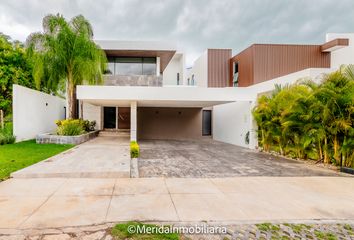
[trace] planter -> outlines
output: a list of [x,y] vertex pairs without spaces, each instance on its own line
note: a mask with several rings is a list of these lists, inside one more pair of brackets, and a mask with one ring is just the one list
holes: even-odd
[[346,173],[354,175],[354,168],[345,167],[341,167],[340,171]]
[[94,138],[98,135],[99,131],[93,131],[81,135],[75,136],[65,136],[50,134],[51,133],[41,134],[37,135],[36,139],[36,143],[41,144],[51,143],[60,144],[76,144],[74,145],[80,144]]

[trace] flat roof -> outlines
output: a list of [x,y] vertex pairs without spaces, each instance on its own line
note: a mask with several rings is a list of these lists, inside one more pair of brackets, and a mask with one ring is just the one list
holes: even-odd
[[95,40],[96,44],[97,44],[104,50],[140,50],[161,51],[176,51],[177,48],[175,44],[171,42],[159,41],[130,41],[110,40]]

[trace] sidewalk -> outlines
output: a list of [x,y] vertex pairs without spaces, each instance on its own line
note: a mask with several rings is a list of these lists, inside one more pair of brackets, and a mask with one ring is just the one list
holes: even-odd
[[192,222],[209,221],[227,223],[244,223],[278,221],[287,222],[315,220],[354,220],[354,178],[348,177],[240,177],[236,178],[193,179],[173,178],[138,178],[98,179],[92,178],[70,179],[44,178],[28,179],[11,179],[0,183],[0,233],[15,229],[30,229],[53,228],[99,224],[107,222],[127,221],[131,220],[169,222]]

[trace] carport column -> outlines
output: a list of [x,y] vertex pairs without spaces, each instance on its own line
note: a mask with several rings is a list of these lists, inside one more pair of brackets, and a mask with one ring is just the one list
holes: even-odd
[[130,140],[132,141],[136,141],[137,139],[137,102],[135,101],[136,102],[131,102],[130,111],[131,109],[131,115],[130,132]]
[[258,147],[258,143],[257,132],[258,128],[255,120],[253,116],[252,111],[256,105],[256,101],[251,101],[250,106],[250,120],[249,143],[249,148],[251,149],[255,149]]

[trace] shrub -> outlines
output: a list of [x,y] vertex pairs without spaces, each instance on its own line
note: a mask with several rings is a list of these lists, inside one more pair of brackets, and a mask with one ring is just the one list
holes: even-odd
[[57,121],[56,124],[58,125],[57,132],[58,135],[69,136],[73,136],[80,135],[84,133],[85,133],[84,127],[82,121],[83,120],[75,119],[66,119],[68,120]]
[[138,158],[140,154],[140,148],[137,142],[135,141],[131,141],[130,146],[130,152],[131,158]]
[[4,129],[0,129],[0,145],[9,144],[10,144],[14,143],[16,139],[14,135],[13,137],[13,133],[12,122],[8,122],[6,123],[5,124]]
[[57,132],[58,135],[71,136],[79,135],[85,133],[85,132],[94,131],[95,129],[96,122],[94,121],[85,120],[81,119],[66,119],[64,120],[57,120],[56,123],[57,127],[58,125]]
[[93,131],[95,130],[96,122],[97,121],[82,120],[81,120],[83,124],[84,128],[85,131],[90,132],[88,131]]

